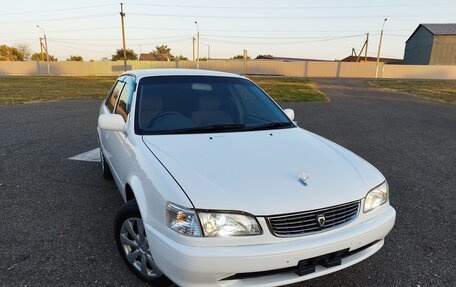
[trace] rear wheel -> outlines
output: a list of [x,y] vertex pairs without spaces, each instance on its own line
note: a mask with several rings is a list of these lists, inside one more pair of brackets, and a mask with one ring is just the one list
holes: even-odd
[[116,217],[114,225],[115,233],[115,239],[119,253],[126,264],[133,273],[145,282],[150,283],[154,286],[170,286],[171,283],[156,265],[149,247],[149,242],[146,235],[143,222],[137,205],[135,200],[132,200],[123,205]]
[[101,148],[100,146],[100,157],[102,169],[102,173],[103,177],[104,178],[108,180],[112,180],[113,178],[109,165],[108,165]]

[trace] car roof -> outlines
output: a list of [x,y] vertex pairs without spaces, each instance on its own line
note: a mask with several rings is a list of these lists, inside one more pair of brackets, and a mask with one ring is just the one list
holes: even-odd
[[123,73],[122,75],[134,75],[138,81],[139,80],[144,77],[163,76],[204,76],[227,77],[240,78],[244,78],[243,76],[231,73],[227,73],[223,72],[206,70],[184,69],[145,69],[143,70],[131,70]]

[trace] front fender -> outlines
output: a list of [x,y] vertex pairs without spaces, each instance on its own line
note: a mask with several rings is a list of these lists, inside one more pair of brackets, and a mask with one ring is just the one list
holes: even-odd
[[148,214],[150,213],[147,207],[145,194],[144,189],[141,183],[141,182],[137,176],[132,176],[129,182],[129,183],[135,198],[143,220],[151,215]]

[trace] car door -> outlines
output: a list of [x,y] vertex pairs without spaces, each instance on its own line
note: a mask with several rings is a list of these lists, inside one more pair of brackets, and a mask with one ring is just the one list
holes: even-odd
[[[128,172],[131,168],[132,160],[134,151],[130,141],[132,135],[130,135],[125,131],[113,132],[115,131],[109,131],[110,135],[109,144],[109,148],[112,154],[110,163],[113,170],[113,174],[122,192],[123,190]],[[129,114],[131,109],[133,95],[135,88],[135,78],[131,76],[126,76],[122,81],[124,84],[117,101],[114,111],[113,112],[122,116],[127,126],[129,125],[130,118]]]
[[[110,92],[110,93],[106,99],[100,110],[100,114],[105,114],[114,113],[117,102],[125,84],[124,80],[123,82],[124,77],[119,77]],[[100,146],[102,150],[104,157],[113,171],[114,178],[116,179],[114,168],[112,163],[113,151],[113,143],[112,145],[113,132],[106,130],[102,129],[98,129],[99,133]]]

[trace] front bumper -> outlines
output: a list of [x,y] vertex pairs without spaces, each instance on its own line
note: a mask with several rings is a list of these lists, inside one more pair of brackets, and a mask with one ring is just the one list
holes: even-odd
[[[326,236],[304,236],[299,240],[271,244],[219,247],[188,246],[170,239],[149,225],[145,225],[154,259],[163,272],[176,283],[183,286],[278,286],[306,280],[337,271],[357,263],[372,255],[383,246],[385,237],[394,225],[396,213],[393,207],[389,206],[380,213],[370,219],[330,233]],[[346,249],[352,250],[360,249],[361,251],[351,253],[342,259],[341,265],[328,268],[317,266],[315,272],[301,276],[290,270],[252,278],[222,280],[239,273],[248,273],[282,269],[297,266],[299,261]],[[368,248],[361,249],[361,247],[371,244]]]

